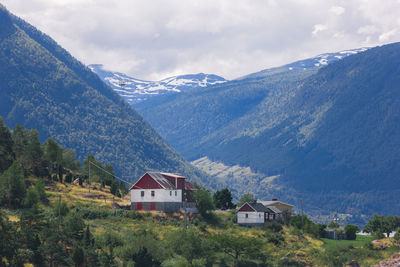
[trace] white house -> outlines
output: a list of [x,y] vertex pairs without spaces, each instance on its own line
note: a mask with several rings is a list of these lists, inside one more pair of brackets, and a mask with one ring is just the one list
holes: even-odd
[[147,172],[130,188],[131,198],[131,208],[134,210],[155,210],[167,212],[174,212],[184,208],[195,209],[195,204],[192,198],[192,193],[196,188],[190,183],[186,181],[186,177],[181,175],[159,172]]
[[254,226],[260,225],[264,224],[267,218],[266,217],[269,211],[263,204],[255,202],[246,202],[238,209],[237,216],[237,221],[239,225]]

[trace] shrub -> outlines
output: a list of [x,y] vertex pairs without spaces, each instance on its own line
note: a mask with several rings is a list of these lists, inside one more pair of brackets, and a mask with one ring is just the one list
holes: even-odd
[[269,230],[276,233],[277,233],[283,230],[282,224],[278,223],[279,222],[271,221],[273,222],[268,222],[262,227],[266,230]]
[[67,183],[71,183],[73,178],[72,174],[69,172],[68,172],[65,178],[65,182]]
[[350,224],[345,226],[344,230],[346,234],[346,239],[351,240],[355,240],[356,238],[356,233],[360,231],[360,230],[356,225],[352,225]]

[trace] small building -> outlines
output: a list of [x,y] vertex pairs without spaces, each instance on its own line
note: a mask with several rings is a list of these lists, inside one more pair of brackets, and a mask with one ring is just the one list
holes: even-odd
[[266,222],[268,214],[271,211],[262,204],[257,202],[246,202],[240,207],[239,208],[237,212],[237,221],[239,225],[250,226],[256,226],[264,224]]
[[196,206],[192,196],[193,190],[196,190],[195,186],[188,182],[184,176],[176,174],[157,172],[147,172],[130,188],[131,200],[131,209],[136,210],[155,210],[170,213],[178,211],[182,209],[190,210],[192,212],[196,212]]
[[288,204],[280,201],[277,200],[279,199],[274,198],[273,197],[271,201],[257,201],[263,204],[264,206],[268,208],[273,207],[277,208],[279,211],[284,212],[286,211],[291,214],[293,206],[293,205]]
[[272,221],[281,220],[283,219],[283,215],[282,211],[277,208],[273,206],[268,206],[270,207],[266,207],[268,211],[266,215],[266,221]]

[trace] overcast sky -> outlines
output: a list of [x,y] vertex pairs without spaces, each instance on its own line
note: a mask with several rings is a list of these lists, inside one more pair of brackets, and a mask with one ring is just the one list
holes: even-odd
[[400,0],[261,0],[114,0],[0,0],[11,12],[24,19],[52,37],[74,56],[86,64],[103,63],[107,69],[124,72],[136,78],[151,80],[157,80],[175,75],[200,72],[217,74],[229,79],[235,78],[270,67],[277,66],[323,53],[367,46],[373,46],[400,41]]

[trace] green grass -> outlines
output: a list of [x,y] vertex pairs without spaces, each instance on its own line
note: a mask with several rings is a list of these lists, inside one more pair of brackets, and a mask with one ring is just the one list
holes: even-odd
[[[337,241],[337,245],[338,247],[343,248],[351,246],[356,247],[360,247],[372,241],[374,238],[370,236],[358,235],[357,234],[356,240],[339,240]],[[335,240],[323,238],[321,239],[324,243],[323,247],[326,248],[324,249],[335,247],[336,245],[336,240]]]

